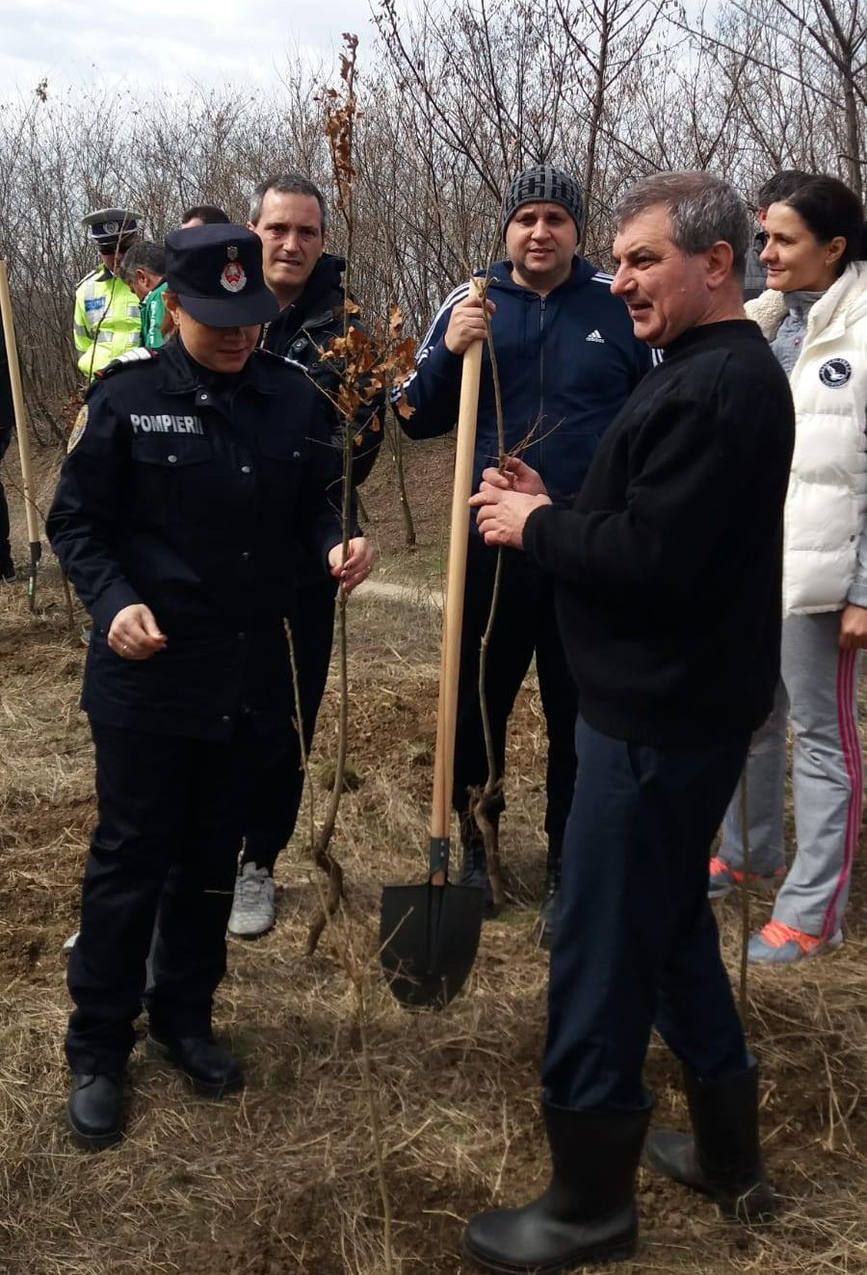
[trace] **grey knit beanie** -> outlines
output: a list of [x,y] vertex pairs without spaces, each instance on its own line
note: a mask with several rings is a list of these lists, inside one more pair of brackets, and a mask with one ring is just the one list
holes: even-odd
[[553,202],[565,208],[575,223],[580,238],[584,214],[582,197],[576,181],[565,172],[546,164],[526,169],[515,176],[511,182],[504,198],[502,213],[502,231],[504,235],[508,223],[519,207],[525,203],[538,201]]

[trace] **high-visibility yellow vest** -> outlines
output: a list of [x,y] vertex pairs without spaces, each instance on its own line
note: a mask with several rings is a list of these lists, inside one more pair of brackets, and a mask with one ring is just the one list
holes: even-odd
[[138,299],[125,282],[101,265],[84,278],[76,289],[74,313],[74,342],[79,353],[78,368],[90,382],[96,373],[118,356],[141,344],[141,319]]

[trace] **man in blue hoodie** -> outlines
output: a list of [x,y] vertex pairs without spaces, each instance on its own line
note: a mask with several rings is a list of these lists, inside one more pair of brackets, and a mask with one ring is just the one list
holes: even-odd
[[[585,213],[578,185],[568,174],[543,164],[519,173],[508,187],[501,216],[507,259],[492,265],[487,300],[503,405],[504,449],[540,471],[553,498],[571,502],[580,487],[600,438],[650,364],[650,350],[635,338],[625,305],[610,293],[610,279],[577,253]],[[487,657],[486,698],[499,777],[504,773],[506,722],[534,654],[548,735],[546,832],[549,850],[539,938],[549,944],[558,901],[563,834],[574,788],[577,691],[569,672],[557,626],[552,584],[522,551],[506,548],[497,611]],[[462,882],[485,888],[490,903],[483,842],[470,810],[470,788],[484,784],[488,771],[478,693],[479,646],[489,613],[497,554],[484,544],[473,521],[469,539],[452,803],[460,818],[463,855]],[[411,438],[427,438],[448,432],[456,423],[463,352],[473,341],[485,337],[485,312],[466,282],[448,296],[419,347],[416,370],[403,387],[414,414],[400,423]],[[487,347],[484,351],[475,454],[475,485],[484,469],[500,460],[493,371]]]

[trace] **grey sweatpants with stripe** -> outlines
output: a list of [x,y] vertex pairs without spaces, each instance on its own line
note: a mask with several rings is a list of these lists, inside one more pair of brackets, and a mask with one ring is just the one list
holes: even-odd
[[[786,759],[786,722],[790,722],[794,739],[792,778],[797,849],[794,860],[776,899],[773,916],[777,920],[812,935],[830,937],[838,928],[848,899],[852,865],[860,832],[863,791],[861,747],[857,729],[856,682],[859,652],[838,649],[840,611],[786,617],[783,624],[781,681],[771,715],[753,737],[746,767],[750,871],[769,876],[785,864],[783,825]],[[740,784],[725,816],[719,856],[732,867],[742,869],[744,859],[741,832],[741,788]]]

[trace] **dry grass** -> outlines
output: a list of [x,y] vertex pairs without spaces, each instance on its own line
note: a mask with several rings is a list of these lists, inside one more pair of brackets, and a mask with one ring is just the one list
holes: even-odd
[[[75,927],[78,884],[93,812],[90,739],[76,706],[83,647],[67,633],[61,595],[49,562],[40,587],[38,615],[28,616],[21,586],[0,591],[0,840],[4,865],[0,896],[0,1270],[11,1275],[344,1275],[383,1275],[382,1216],[362,1073],[355,997],[333,932],[312,960],[301,956],[314,889],[299,850],[291,846],[278,863],[279,912],[276,930],[258,943],[231,942],[229,973],[218,997],[217,1026],[244,1058],[249,1082],[243,1095],[215,1103],[191,1097],[175,1075],[137,1050],[130,1065],[129,1137],[103,1155],[84,1155],[68,1145],[62,1115],[67,1080],[60,1046],[68,1006],[60,944]],[[542,720],[532,686],[521,693],[509,746],[508,808],[503,839],[513,906],[484,929],[480,954],[466,992],[442,1015],[406,1016],[375,977],[369,984],[368,1036],[384,1128],[385,1173],[394,1211],[396,1272],[453,1275],[466,1269],[457,1253],[462,1219],[491,1200],[519,1201],[544,1183],[547,1163],[537,1111],[538,1065],[544,1027],[546,960],[529,942],[542,873]],[[787,1198],[786,1214],[774,1225],[750,1232],[721,1223],[709,1205],[642,1171],[639,1184],[642,1239],[639,1257],[623,1273],[818,1275],[867,1271],[867,1171],[864,872],[858,867],[843,949],[828,959],[784,971],[751,974],[750,1036],[763,1061],[763,1122],[770,1173]],[[362,782],[343,799],[335,843],[350,880],[353,944],[372,953],[379,885],[422,877],[425,859],[438,658],[436,611],[360,597],[353,606],[351,763]],[[653,1044],[647,1070],[662,1121],[684,1120],[675,1067],[661,1045]],[[740,925],[737,903],[719,909],[729,968],[737,969]],[[335,720],[333,692],[327,692],[313,765],[329,755]],[[433,526],[443,499],[433,490],[426,526]],[[439,552],[433,538],[423,551],[432,562]]]

